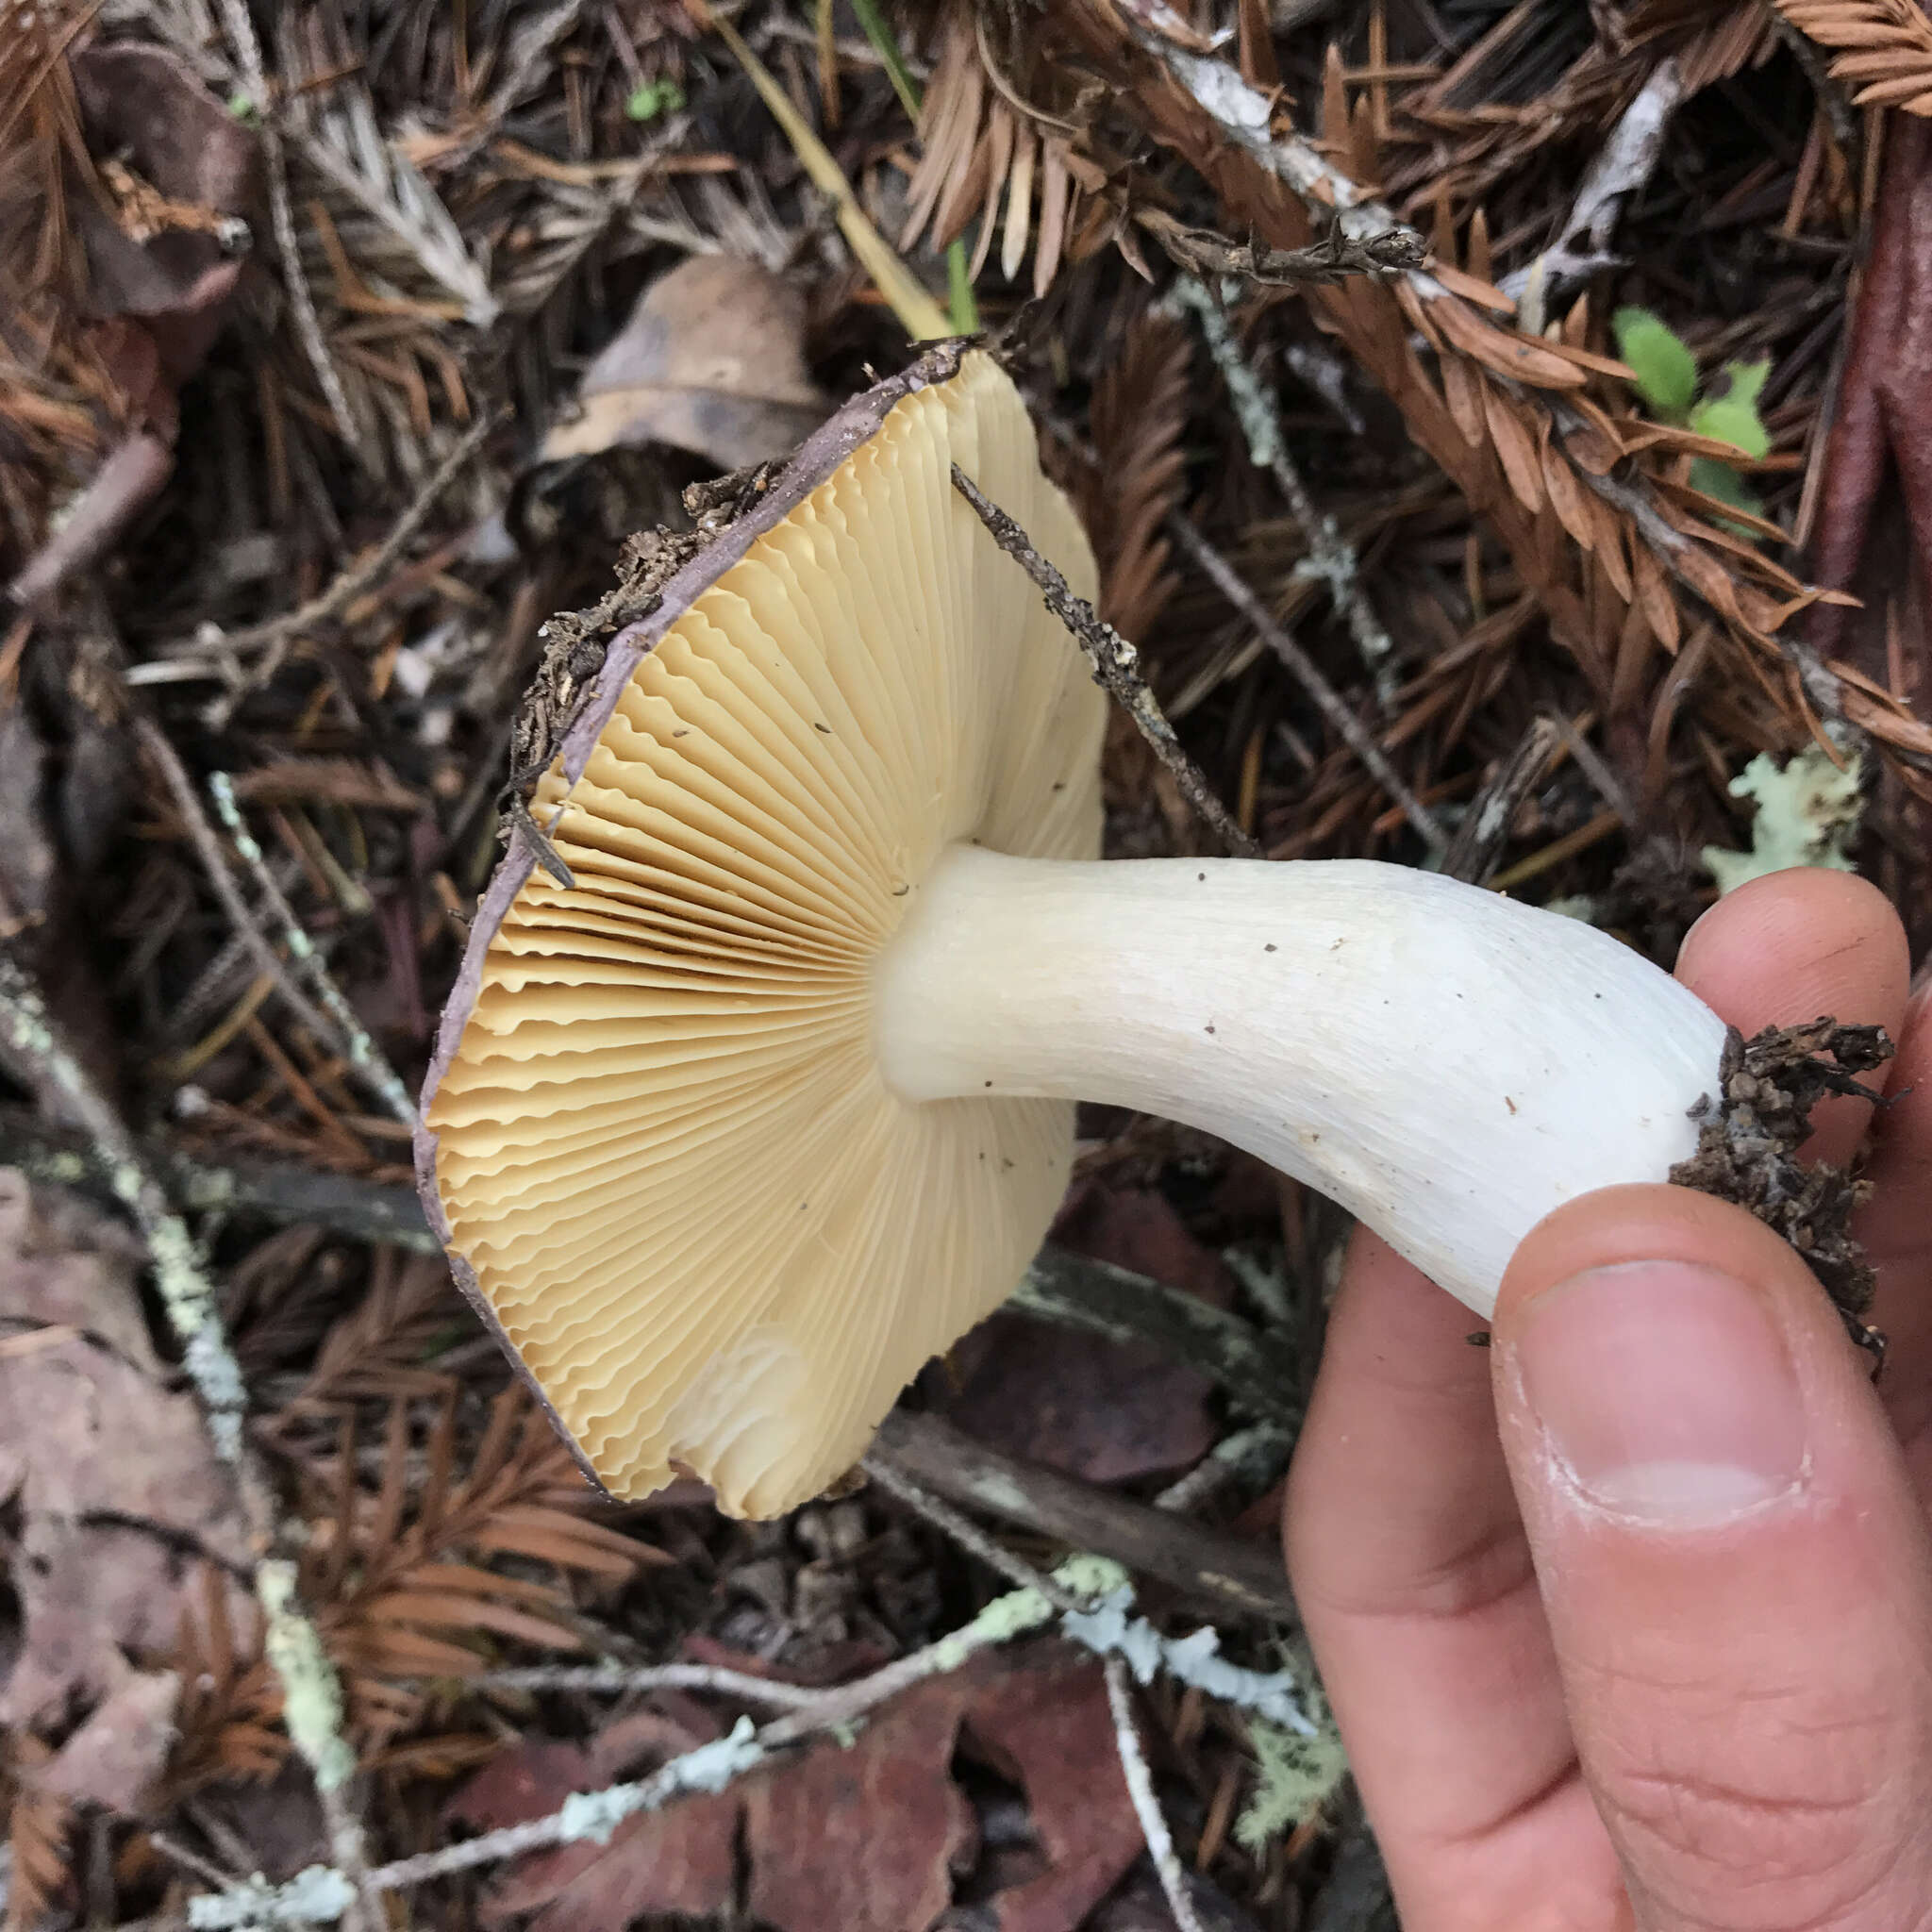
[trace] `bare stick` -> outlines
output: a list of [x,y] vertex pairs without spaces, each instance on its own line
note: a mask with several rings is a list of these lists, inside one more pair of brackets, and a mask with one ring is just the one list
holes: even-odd
[[500,1671],[464,1678],[465,1690],[563,1691],[634,1693],[667,1689],[706,1692],[780,1708],[808,1709],[832,1693],[723,1668],[700,1665],[629,1666],[612,1663],[588,1666],[545,1666]]
[[266,161],[272,220],[286,286],[304,349],[342,439],[367,469],[375,467],[330,352],[302,268],[288,181],[286,152],[271,113],[271,99],[260,48],[245,0],[222,0],[221,12],[237,52],[257,119]]
[[1105,1662],[1105,1676],[1124,1781],[1164,1894],[1180,1932],[1206,1932],[1194,1909],[1186,1878],[1157,1795],[1136,1725],[1124,1662],[1115,1656]]
[[[495,423],[489,411],[481,411],[435,469],[378,546],[363,560],[342,571],[327,589],[293,611],[221,636],[217,647],[229,655],[272,646],[340,616],[346,608],[386,575],[449,485],[475,454]],[[171,648],[173,656],[207,655],[211,647],[196,639]]]
[[1396,224],[1374,233],[1352,234],[1337,223],[1321,242],[1297,249],[1264,248],[1252,240],[1239,245],[1215,230],[1188,226],[1158,208],[1135,208],[1132,216],[1178,267],[1196,275],[1231,276],[1267,287],[1328,286],[1358,274],[1381,280],[1402,270],[1423,266],[1428,258],[1427,246],[1414,230]]
[[1174,285],[1172,298],[1195,314],[1209,352],[1223,376],[1247,441],[1252,463],[1272,473],[1306,541],[1307,553],[1298,572],[1323,581],[1348,626],[1385,708],[1392,703],[1396,683],[1396,660],[1391,638],[1369,604],[1361,585],[1359,560],[1332,518],[1318,511],[1301,475],[1289,456],[1274,397],[1257,376],[1241,352],[1224,308],[1208,288],[1191,276],[1181,276]]
[[1033,1567],[1010,1553],[966,1517],[926,1491],[875,1448],[860,1463],[867,1475],[978,1559],[1024,1588],[1037,1590],[1055,1607],[1064,1612],[1082,1607]]
[[1037,549],[1016,521],[984,496],[957,463],[951,467],[955,488],[966,498],[1001,549],[1015,558],[1040,589],[1047,606],[1078,641],[1092,666],[1095,678],[1127,711],[1197,814],[1213,828],[1228,851],[1242,858],[1260,858],[1260,848],[1238,824],[1182,746],[1139,670],[1137,649],[1115,629],[1099,618],[1091,604],[1074,594],[1059,572]]
[[1490,785],[1470,808],[1442,858],[1441,871],[1451,877],[1484,885],[1495,871],[1518,809],[1541,776],[1562,735],[1560,726],[1546,716],[1536,719]]
[[183,765],[163,733],[148,719],[136,720],[137,737],[158,764],[208,879],[235,928],[261,970],[275,977],[277,994],[320,1043],[348,1058],[347,1042],[295,981],[290,970],[261,932],[233,876]]
[[1450,841],[1439,823],[1407,785],[1375,741],[1305,650],[1275,622],[1265,606],[1235,570],[1178,511],[1165,519],[1168,531],[1301,683],[1339,734],[1434,853],[1443,851]]
[[938,1416],[901,1411],[887,1416],[874,1453],[889,1457],[896,1471],[930,1492],[1072,1546],[1103,1554],[1138,1574],[1155,1579],[1221,1615],[1293,1622],[1295,1612],[1277,1549],[1151,1507],[985,1446]]
[[350,1063],[397,1120],[414,1128],[418,1112],[403,1083],[340,991],[284,894],[271,874],[260,848],[242,819],[228,774],[217,772],[208,781],[220,817],[264,899],[283,924],[284,944],[325,1009],[341,1031]]

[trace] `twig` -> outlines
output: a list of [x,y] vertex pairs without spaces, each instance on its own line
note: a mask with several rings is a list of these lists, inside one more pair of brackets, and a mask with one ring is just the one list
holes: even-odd
[[[1173,299],[1195,314],[1209,352],[1224,378],[1248,444],[1252,463],[1272,473],[1307,543],[1307,554],[1297,573],[1322,580],[1347,625],[1385,708],[1394,701],[1397,668],[1392,640],[1368,602],[1360,582],[1360,563],[1333,519],[1317,509],[1303,479],[1288,454],[1274,400],[1243,357],[1223,305],[1202,282],[1185,275],[1174,285]],[[1391,225],[1374,233],[1405,232]],[[1335,233],[1347,232],[1339,218]]]
[[343,441],[367,470],[375,468],[328,347],[302,266],[288,180],[287,158],[279,128],[275,125],[261,51],[248,9],[248,0],[221,0],[221,12],[239,58],[249,96],[255,108],[266,162],[272,221],[285,282],[305,352]]
[[[348,1043],[295,981],[290,969],[262,934],[228,868],[215,834],[200,806],[188,774],[165,735],[147,718],[136,719],[136,733],[159,768],[208,877],[236,930],[263,972],[275,977],[277,994],[319,1042],[348,1058]],[[378,1092],[365,1069],[358,1069],[366,1083]]]
[[240,1366],[228,1344],[212,1290],[204,1274],[188,1230],[146,1166],[125,1123],[60,1037],[36,986],[11,957],[0,952],[0,1020],[12,1045],[67,1102],[76,1119],[103,1154],[115,1195],[131,1215],[148,1246],[156,1281],[171,1327],[184,1347],[184,1366],[208,1414],[210,1434],[223,1459],[240,1468],[246,1393]]
[[1002,550],[1015,558],[1040,589],[1048,607],[1077,641],[1090,660],[1095,678],[1127,711],[1195,811],[1213,828],[1228,851],[1244,858],[1260,858],[1260,848],[1238,824],[1182,746],[1139,670],[1136,647],[1096,615],[1091,604],[1074,594],[1058,570],[1037,550],[1017,522],[984,496],[958,464],[951,466],[955,488],[965,497]]
[[1291,1431],[1273,1422],[1261,1422],[1235,1431],[1223,1439],[1191,1470],[1155,1496],[1156,1508],[1183,1516],[1193,1511],[1237,1479],[1250,1480],[1262,1489],[1278,1479],[1288,1463],[1294,1439]]
[[1541,335],[1550,293],[1623,260],[1607,249],[1621,208],[1649,179],[1658,163],[1670,120],[1684,94],[1683,72],[1675,57],[1667,57],[1655,68],[1586,169],[1561,229],[1555,241],[1522,269],[1512,272],[1497,285],[1519,303],[1518,326],[1524,334]]
[[[377,547],[365,559],[342,571],[325,590],[291,612],[222,635],[215,644],[221,653],[232,655],[275,645],[337,617],[388,573],[453,479],[473,458],[496,423],[492,413],[481,410],[436,468]],[[208,655],[211,645],[198,638],[169,648],[172,656]]]
[[[182,1347],[184,1367],[203,1407],[215,1452],[232,1467],[258,1549],[272,1544],[276,1527],[271,1491],[247,1450],[242,1428],[248,1394],[213,1292],[186,1225],[173,1208],[117,1110],[92,1081],[53,1023],[39,990],[12,958],[0,953],[0,1025],[13,1048],[63,1097],[106,1159],[115,1193],[130,1213],[146,1243],[156,1284],[172,1331]],[[256,1590],[270,1616],[270,1659],[281,1679],[290,1737],[310,1766],[328,1829],[331,1854],[349,1889],[344,1909],[374,1897],[365,1885],[361,1828],[343,1794],[355,1759],[341,1733],[341,1687],[314,1625],[295,1602],[292,1566],[264,1556],[256,1572]]]
[[1134,1718],[1125,1665],[1119,1657],[1109,1657],[1105,1666],[1106,1682],[1124,1780],[1162,1890],[1180,1932],[1206,1932],[1194,1910],[1186,1877],[1154,1787]]
[[1165,527],[1224,597],[1244,618],[1306,689],[1322,712],[1433,852],[1442,852],[1451,842],[1438,822],[1404,781],[1370,733],[1305,650],[1273,618],[1266,607],[1227,561],[1199,533],[1178,510],[1167,518]]
[[[151,1138],[138,1143],[144,1162],[161,1179],[169,1198],[182,1212],[253,1213],[277,1224],[312,1222],[334,1235],[435,1255],[442,1251],[426,1225],[415,1190],[293,1165],[242,1160],[214,1164],[192,1158]],[[83,1136],[36,1121],[26,1109],[0,1107],[0,1163],[19,1167],[33,1180],[111,1196],[111,1165]]]
[[665,1689],[708,1692],[781,1708],[810,1709],[829,1692],[721,1668],[699,1665],[626,1666],[620,1663],[587,1666],[547,1666],[494,1672],[464,1678],[465,1690],[636,1693]]
[[860,1463],[867,1475],[970,1554],[1024,1589],[1037,1590],[1062,1613],[1082,1607],[1031,1566],[1010,1553],[971,1521],[923,1488],[876,1447]]
[[1321,242],[1291,250],[1260,247],[1253,239],[1240,245],[1214,230],[1188,226],[1159,209],[1136,208],[1133,217],[1177,266],[1196,276],[1231,276],[1267,287],[1328,286],[1358,274],[1380,279],[1427,261],[1427,249],[1414,230],[1398,225],[1367,235],[1351,235],[1337,224]]
[[1548,717],[1538,717],[1492,780],[1470,808],[1443,857],[1441,869],[1446,875],[1475,884],[1485,884],[1495,871],[1519,808],[1541,778],[1562,735],[1561,727]]
[[986,1447],[939,1417],[898,1411],[885,1419],[874,1450],[932,1493],[1076,1548],[1100,1552],[1138,1574],[1157,1580],[1220,1615],[1293,1622],[1294,1608],[1276,1549],[1149,1507]]
[[249,869],[265,902],[282,923],[284,944],[325,1008],[341,1030],[350,1063],[398,1121],[412,1127],[417,1124],[417,1109],[403,1083],[332,980],[321,958],[269,870],[265,858],[242,819],[228,774],[212,773],[208,783],[218,812],[237,851]]

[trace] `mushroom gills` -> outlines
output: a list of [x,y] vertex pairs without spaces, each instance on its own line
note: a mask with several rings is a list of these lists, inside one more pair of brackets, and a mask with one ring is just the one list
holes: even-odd
[[874,965],[875,1051],[888,1087],[910,1103],[985,1094],[1081,1100],[1131,1108],[1207,1130],[1330,1195],[1479,1314],[1490,1315],[1508,1256],[1533,1224],[1566,1201],[1605,1185],[1661,1180],[1697,1147],[1697,1103],[1715,1094],[1724,1025],[1688,989],[1610,937],[1582,924],[1440,875],[1373,861],[1041,860],[963,846],[950,850],[920,884],[905,922]]

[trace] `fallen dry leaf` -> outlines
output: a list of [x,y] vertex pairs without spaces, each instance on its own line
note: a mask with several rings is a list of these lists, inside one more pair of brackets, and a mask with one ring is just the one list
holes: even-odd
[[1080,1924],[1145,1848],[1122,1770],[1102,1667],[1096,1660],[1063,1644],[1044,1643],[1008,1653],[1003,1670],[984,1674],[965,1716],[966,1730],[1003,1772],[1024,1788],[1039,1847],[1051,1862],[1047,1872],[996,1897],[999,1932],[1064,1932]]
[[[129,1685],[133,1661],[172,1652],[186,1602],[198,1599],[208,1559],[237,1577],[248,1574],[245,1526],[229,1470],[217,1460],[194,1397],[155,1358],[136,1295],[137,1262],[121,1229],[66,1196],[35,1193],[13,1170],[0,1170],[0,1498],[10,1500],[22,1521],[10,1574],[23,1625],[19,1651],[0,1686],[0,1724],[46,1725],[119,1697],[130,1721],[155,1698]],[[129,1767],[93,1759],[107,1789],[75,1792],[114,1804],[125,1790]],[[84,1782],[87,1750],[70,1767],[75,1785]]]
[[[952,1358],[962,1384],[942,1408],[952,1422],[991,1446],[1098,1484],[1181,1471],[1207,1454],[1214,1437],[1210,1379],[1144,1344],[1126,1345],[1017,1314],[995,1314],[958,1346]],[[1074,1193],[1051,1236],[1063,1247],[1141,1274],[1225,1307],[1233,1287],[1218,1258],[1192,1239],[1161,1195],[1090,1185]]]
[[579,387],[576,414],[551,426],[539,454],[544,461],[656,441],[699,454],[727,471],[789,454],[829,413],[830,403],[811,381],[803,353],[803,298],[786,282],[756,263],[721,255],[692,258],[648,286],[622,330],[591,362]]
[[[645,1913],[677,1913],[699,1919],[723,1912],[734,1901],[740,1799],[731,1792],[691,1797],[661,1812],[638,1814],[620,1824],[607,1844],[572,1844],[523,1860],[487,1892],[480,1907],[481,1923],[494,1926],[535,1910],[529,1932],[617,1932]],[[447,1818],[487,1830],[549,1814],[574,1791],[595,1790],[641,1769],[624,1740],[634,1720],[620,1720],[588,1746],[531,1740],[504,1753],[475,1775],[446,1809]],[[660,1758],[708,1740],[695,1732],[674,1737],[667,1719],[644,1712],[660,1729]]]
[[138,1812],[150,1787],[164,1769],[176,1734],[175,1721],[180,1701],[181,1683],[174,1672],[129,1671],[115,1690],[106,1696],[34,1780],[40,1790],[69,1799],[89,1801],[124,1813]]
[[796,1765],[744,1786],[745,1824],[752,1867],[749,1905],[753,1915],[784,1932],[818,1932],[834,1925],[845,1932],[923,1932],[950,1903],[955,1871],[972,1860],[978,1840],[973,1807],[948,1775],[961,1710],[971,1688],[963,1674],[919,1687],[874,1717],[849,1746],[830,1738],[813,1746]]

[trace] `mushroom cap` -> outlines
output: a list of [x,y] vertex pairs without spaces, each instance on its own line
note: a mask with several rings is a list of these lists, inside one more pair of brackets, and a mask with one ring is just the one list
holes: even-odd
[[1041,1238],[1068,1178],[1074,1124],[1069,1103],[997,1097],[908,1104],[886,1088],[873,1051],[872,971],[938,856],[960,841],[1023,856],[1097,855],[1105,697],[1018,563],[999,551],[949,479],[957,461],[1090,599],[1096,568],[1073,509],[1040,470],[1033,425],[1012,383],[986,353],[951,341],[848,405],[808,442],[766,498],[669,581],[654,615],[622,632],[531,807],[576,881],[563,889],[516,839],[485,896],[438,1041],[416,1153],[425,1203],[462,1285],[510,1350],[591,1475],[616,1497],[637,1498],[689,1471],[732,1513],[773,1516],[817,1493],[862,1456],[874,1429],[912,1374],[1010,1293]]

